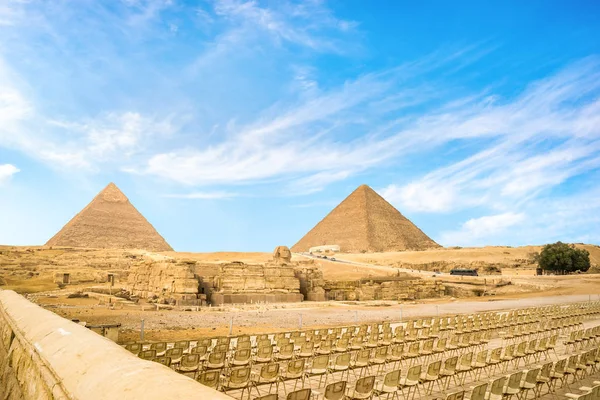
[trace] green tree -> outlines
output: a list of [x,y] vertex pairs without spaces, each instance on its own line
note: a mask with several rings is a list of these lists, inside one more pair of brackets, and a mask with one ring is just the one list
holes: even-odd
[[578,271],[586,272],[590,267],[589,251],[582,249],[578,249],[573,245],[566,244],[559,241],[553,244],[548,244],[543,247],[538,259],[539,266],[546,272],[558,274],[566,274]]

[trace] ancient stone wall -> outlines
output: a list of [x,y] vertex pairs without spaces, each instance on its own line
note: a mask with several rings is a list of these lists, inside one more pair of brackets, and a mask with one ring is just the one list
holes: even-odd
[[295,302],[302,301],[303,297],[300,291],[300,283],[295,275],[293,266],[283,263],[278,264],[270,263],[265,265],[257,264],[247,264],[239,262],[220,264],[218,274],[213,277],[202,276],[202,285],[205,291],[208,292],[211,303],[217,305],[225,303],[283,302]]
[[433,280],[413,279],[406,279],[394,280],[390,278],[383,278],[379,279],[348,281],[326,281],[324,285],[325,296],[327,300],[339,300],[337,301],[352,300],[364,301],[373,300],[394,300],[396,301],[443,297],[445,290],[444,285],[439,282]]
[[142,360],[111,341],[98,335],[84,327],[67,320],[34,304],[12,291],[0,290],[0,400],[85,400],[118,399],[124,400],[207,399],[227,400],[231,398],[157,363]]
[[173,302],[179,305],[201,305],[203,296],[199,296],[199,281],[193,271],[192,264],[187,262],[176,262],[173,260],[165,260],[167,261],[149,262],[133,268],[128,278],[128,289],[132,295],[148,299],[152,299],[164,302]]
[[323,288],[325,281],[323,278],[323,272],[319,269],[313,266],[311,267],[299,267],[295,269],[295,275],[298,279],[300,284],[300,291],[303,295],[306,301],[326,301],[325,291]]

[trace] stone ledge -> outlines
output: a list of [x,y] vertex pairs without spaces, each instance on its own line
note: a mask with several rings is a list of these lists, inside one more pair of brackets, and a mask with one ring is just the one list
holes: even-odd
[[0,387],[0,398],[9,400],[70,399],[82,400],[135,399],[153,400],[174,398],[197,399],[230,399],[230,397],[204,386],[157,363],[141,360],[113,342],[94,333],[84,327],[67,320],[34,304],[12,291],[0,290],[0,376],[3,383]]

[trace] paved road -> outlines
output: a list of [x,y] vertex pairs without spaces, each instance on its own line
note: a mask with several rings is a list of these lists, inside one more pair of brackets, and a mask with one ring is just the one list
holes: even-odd
[[[413,269],[402,268],[391,266],[379,265],[366,263],[362,263],[343,259],[336,255],[334,256],[335,260],[332,260],[330,256],[326,259],[307,253],[292,253],[295,255],[303,257],[322,261],[325,260],[332,262],[340,263],[345,264],[357,266],[363,266],[376,269],[380,269],[385,271],[394,272],[394,273],[398,271],[410,274],[419,276],[424,275],[429,277],[433,275],[432,271],[419,270]],[[439,274],[442,275],[449,275],[447,274]]]

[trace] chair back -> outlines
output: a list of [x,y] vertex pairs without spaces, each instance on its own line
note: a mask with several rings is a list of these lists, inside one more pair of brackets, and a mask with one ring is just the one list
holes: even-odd
[[153,360],[154,361],[158,363],[166,366],[169,367],[171,366],[171,357],[167,356],[160,356],[162,357],[158,357]]
[[157,353],[155,349],[151,349],[149,350],[142,351],[139,353],[139,357],[145,360],[151,360],[155,358]]
[[484,383],[474,387],[471,392],[471,396],[470,396],[469,400],[484,400],[488,385],[488,383]]
[[422,365],[417,365],[410,368],[407,373],[406,382],[410,384],[415,384],[419,382],[420,374],[421,376]]
[[275,379],[276,379],[279,374],[280,364],[276,363],[270,363],[263,366],[260,371],[260,375],[261,379],[263,379],[267,381],[271,381]]
[[305,364],[305,360],[306,359],[302,358],[300,359],[292,360],[287,363],[287,374],[292,375],[298,375],[303,373],[304,371]]
[[511,374],[508,379],[507,387],[513,389],[520,389],[520,383],[522,379],[523,371],[518,371]]
[[362,395],[361,397],[365,396],[369,396],[373,391],[375,382],[375,376],[366,376],[368,377],[364,377],[357,380],[355,386],[355,391],[356,393],[360,393]]
[[445,374],[452,374],[455,372],[458,361],[458,356],[454,356],[445,360],[443,370]]
[[450,393],[446,396],[446,400],[464,400],[465,391],[460,391],[458,392]]
[[351,353],[347,352],[348,353],[343,353],[336,356],[335,361],[335,366],[338,367],[348,367],[350,363],[351,357]]
[[506,378],[507,377],[503,376],[498,378],[493,381],[490,389],[490,393],[495,395],[498,396],[503,396],[504,394],[504,387],[506,382]]
[[326,400],[341,400],[344,398],[346,389],[347,381],[340,381],[329,384],[325,389],[324,398]]
[[235,368],[231,369],[229,377],[229,382],[233,384],[238,384],[236,385],[243,384],[249,382],[251,374],[251,368],[247,366],[248,367],[243,367]]
[[[313,358],[311,369],[315,369],[328,369],[327,368],[329,364],[329,355],[321,355],[319,356]],[[346,353],[349,354],[351,353]]]
[[401,376],[401,371],[402,370],[398,369],[387,373],[384,378],[384,386],[391,387],[396,387],[396,389],[399,385],[400,380]]
[[206,386],[216,389],[218,385],[221,371],[219,370],[209,370],[199,374],[197,380],[200,383]]
[[196,354],[187,354],[182,357],[181,362],[181,367],[185,368],[189,368],[196,367],[199,365],[200,361],[200,355]]
[[184,351],[188,349],[190,344],[191,343],[187,340],[182,340],[184,341],[179,341],[175,343],[174,347],[176,348],[180,348],[184,350]]
[[304,388],[306,389],[302,389],[292,392],[290,392],[287,396],[286,400],[309,400],[311,396],[311,389],[309,388]]
[[485,364],[487,359],[488,349],[480,351],[477,355],[476,362]]
[[207,347],[204,345],[199,345],[193,348],[192,349],[191,354],[199,354],[197,355],[202,356],[206,355],[207,351]]

